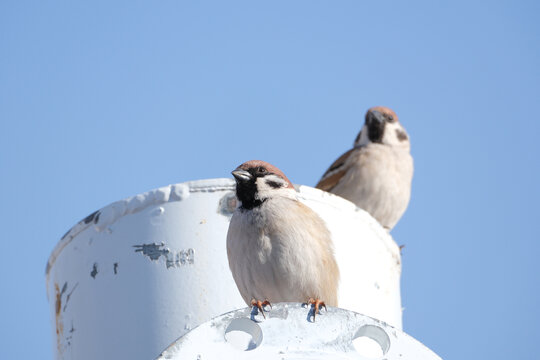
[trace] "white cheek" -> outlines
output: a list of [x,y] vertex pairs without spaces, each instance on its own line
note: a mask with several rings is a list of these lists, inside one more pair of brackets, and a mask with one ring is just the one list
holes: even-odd
[[361,130],[361,134],[359,140],[353,145],[358,146],[363,146],[368,144],[369,143],[370,143],[368,136],[368,130],[366,125],[364,123],[364,125]]
[[272,195],[272,193],[276,191],[278,189],[274,189],[271,187],[266,183],[267,179],[265,178],[258,178],[256,179],[257,189],[257,193],[255,194],[255,198],[261,200],[259,199],[263,199],[267,198]]
[[385,127],[385,130],[382,141],[383,144],[394,145],[404,146],[408,146],[408,140],[401,141],[398,137],[398,135],[397,130],[402,131],[406,134],[407,134],[405,130],[398,124],[400,123],[387,123]]

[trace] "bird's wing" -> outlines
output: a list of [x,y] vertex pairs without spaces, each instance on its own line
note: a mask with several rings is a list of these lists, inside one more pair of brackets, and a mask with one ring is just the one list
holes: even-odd
[[332,164],[324,174],[316,186],[315,187],[325,191],[331,191],[336,185],[339,181],[344,175],[350,165],[346,164],[347,160],[355,149],[355,147],[342,155]]

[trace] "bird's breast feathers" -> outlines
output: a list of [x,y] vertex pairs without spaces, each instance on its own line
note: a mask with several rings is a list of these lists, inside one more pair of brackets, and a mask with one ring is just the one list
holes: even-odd
[[[230,268],[245,301],[249,297],[261,296],[279,301],[298,301],[303,295],[314,296],[321,292],[332,303],[337,303],[336,290],[339,272],[335,262],[330,234],[323,220],[308,207],[298,201],[287,198],[271,198],[257,209],[247,211],[237,210],[232,217],[227,238],[227,246]],[[331,290],[325,289],[324,279],[328,277],[334,278]]]

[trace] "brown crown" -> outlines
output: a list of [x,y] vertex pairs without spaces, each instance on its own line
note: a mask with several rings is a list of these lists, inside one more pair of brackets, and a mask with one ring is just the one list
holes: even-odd
[[288,182],[288,188],[294,188],[292,183],[280,169],[264,161],[258,160],[250,160],[240,165],[238,168],[239,169],[243,170],[248,171],[253,168],[262,167],[266,169],[269,173],[275,174],[279,176]]

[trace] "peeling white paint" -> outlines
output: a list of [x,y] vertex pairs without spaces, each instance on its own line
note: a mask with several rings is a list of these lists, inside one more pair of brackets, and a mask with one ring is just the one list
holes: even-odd
[[180,201],[188,198],[191,192],[208,192],[232,190],[234,185],[231,179],[211,179],[170,185],[156,189],[115,202],[93,213],[98,216],[98,221],[94,215],[89,221],[85,221],[88,217],[82,220],[66,232],[51,254],[46,267],[46,274],[47,276],[57,256],[64,247],[79,233],[94,224],[98,231],[102,231],[106,229],[118,219],[123,216],[139,212],[151,205],[158,205],[172,201]]
[[165,258],[165,263],[167,268],[178,267],[188,265],[193,265],[195,262],[195,253],[194,249],[190,248],[185,250],[181,250],[176,252],[171,250],[163,243],[159,244],[153,243],[149,244],[133,245],[135,252],[139,252],[153,261],[157,261],[161,258]]
[[171,199],[173,200],[180,201],[187,198],[189,196],[190,190],[189,186],[186,184],[177,184],[171,186]]
[[90,275],[94,280],[96,277],[96,276],[98,273],[97,263],[94,263],[92,269],[91,273],[90,271]]

